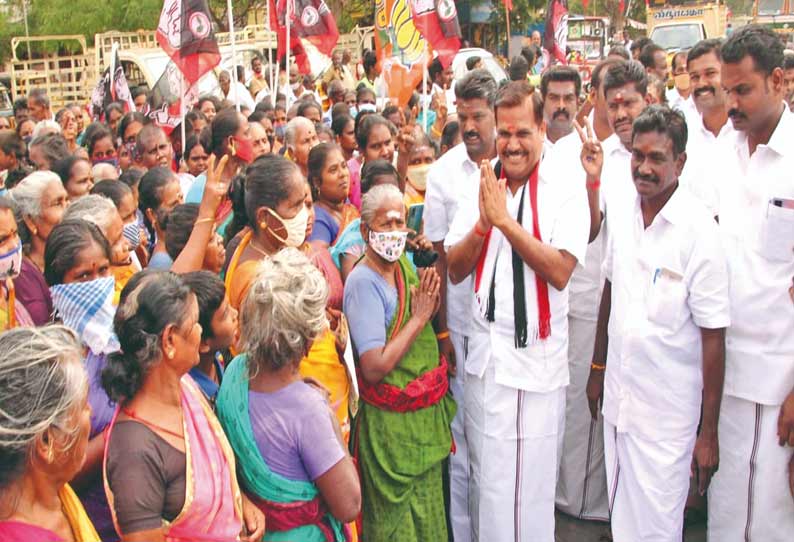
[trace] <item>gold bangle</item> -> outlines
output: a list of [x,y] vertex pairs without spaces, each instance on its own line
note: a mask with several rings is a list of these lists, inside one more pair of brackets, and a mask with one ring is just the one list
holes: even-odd
[[438,333],[436,336],[438,340],[442,340],[446,339],[450,337],[450,335],[449,331],[445,331]]
[[201,218],[196,220],[194,224],[194,226],[199,224],[206,223],[212,223],[216,222],[214,217],[211,218]]
[[591,370],[604,371],[605,371],[606,367],[606,364],[602,365],[594,363],[591,363]]

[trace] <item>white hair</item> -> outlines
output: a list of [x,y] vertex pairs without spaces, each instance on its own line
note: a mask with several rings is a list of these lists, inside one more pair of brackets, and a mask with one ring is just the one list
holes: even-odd
[[63,217],[64,220],[73,219],[81,219],[94,224],[101,230],[103,234],[107,237],[108,230],[118,212],[118,211],[111,199],[101,195],[94,194],[84,196],[76,200],[68,206]]
[[0,334],[0,351],[4,352],[0,359],[0,456],[2,463],[0,470],[0,489],[3,489],[23,475],[37,438],[52,428],[57,428],[68,437],[62,442],[51,441],[52,451],[58,454],[66,453],[77,441],[79,425],[69,427],[68,422],[74,414],[74,410],[86,397],[88,382],[81,361],[82,349],[74,332],[61,324],[41,327],[19,327]]
[[52,120],[42,120],[36,124],[32,133],[32,140],[34,140],[45,135],[52,133],[61,133],[61,126],[56,122]]
[[289,146],[294,146],[297,135],[298,129],[306,129],[306,130],[314,128],[314,123],[310,120],[304,117],[295,117],[286,125],[284,139],[285,137],[285,144]]
[[324,332],[328,325],[325,310],[328,294],[327,282],[320,271],[298,249],[288,248],[263,261],[241,307],[240,320],[242,350],[249,353],[249,369],[278,370],[292,363],[298,363],[306,354],[312,342]]
[[10,190],[10,194],[12,198],[17,204],[19,212],[22,216],[30,216],[37,219],[41,213],[41,203],[45,190],[53,183],[61,183],[60,177],[52,171],[35,171],[20,181],[15,187]]
[[368,226],[371,225],[378,210],[384,206],[388,202],[403,202],[403,195],[396,186],[389,184],[373,186],[362,198],[361,217],[361,221]]
[[92,175],[96,183],[102,180],[118,180],[119,176],[117,168],[111,164],[107,163],[100,163],[95,164],[92,168]]

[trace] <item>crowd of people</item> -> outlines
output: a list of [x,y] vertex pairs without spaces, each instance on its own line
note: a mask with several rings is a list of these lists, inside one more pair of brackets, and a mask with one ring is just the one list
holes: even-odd
[[509,81],[499,82],[474,59],[458,80],[436,60],[429,68],[430,92],[416,92],[407,104],[384,103],[375,55],[365,53],[360,75],[339,52],[319,84],[327,100],[316,94],[314,82],[291,72],[273,100],[258,58],[250,82],[220,74],[222,98],[204,96],[184,118],[186,138],[149,122],[144,92],[134,92],[136,112],[114,105],[92,122],[78,104],[53,112],[47,94],[37,88],[15,102],[15,128],[0,131],[0,291],[0,541],[332,541],[337,542],[554,541],[556,510],[583,520],[609,522],[615,542],[680,541],[687,512],[700,508],[707,514],[709,542],[783,542],[794,532],[794,117],[784,100],[794,91],[794,60],[773,32],[751,25],[675,55],[669,70],[663,49],[648,41],[614,51],[594,68],[589,83],[571,66],[554,65],[531,46],[510,62]]

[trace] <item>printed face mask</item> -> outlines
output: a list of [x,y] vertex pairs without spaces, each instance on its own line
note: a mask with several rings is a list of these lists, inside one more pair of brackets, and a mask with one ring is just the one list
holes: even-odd
[[133,250],[139,246],[141,237],[140,227],[137,222],[131,222],[133,223],[124,224],[123,229],[123,235],[125,239],[129,242]]
[[413,187],[422,192],[426,191],[427,181],[427,177],[431,164],[418,164],[420,165],[409,166],[406,173],[409,181]]
[[290,219],[284,219],[272,210],[268,209],[270,213],[282,223],[287,233],[287,238],[281,238],[271,230],[271,234],[280,242],[286,246],[295,248],[299,247],[304,243],[306,235],[306,231],[309,215],[308,209],[304,206],[300,212],[294,217]]
[[397,231],[377,232],[370,229],[369,236],[369,246],[380,256],[387,261],[392,263],[397,261],[403,253],[407,238],[408,232],[402,231]]
[[16,278],[20,273],[22,258],[22,246],[19,242],[16,247],[4,254],[0,254],[0,279],[11,278]]

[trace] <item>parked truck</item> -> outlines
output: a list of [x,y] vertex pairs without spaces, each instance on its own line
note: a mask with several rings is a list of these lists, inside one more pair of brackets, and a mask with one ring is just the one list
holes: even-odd
[[647,29],[648,35],[652,40],[670,53],[691,48],[700,40],[725,36],[727,26],[728,8],[724,2],[680,1],[650,0],[647,10]]

